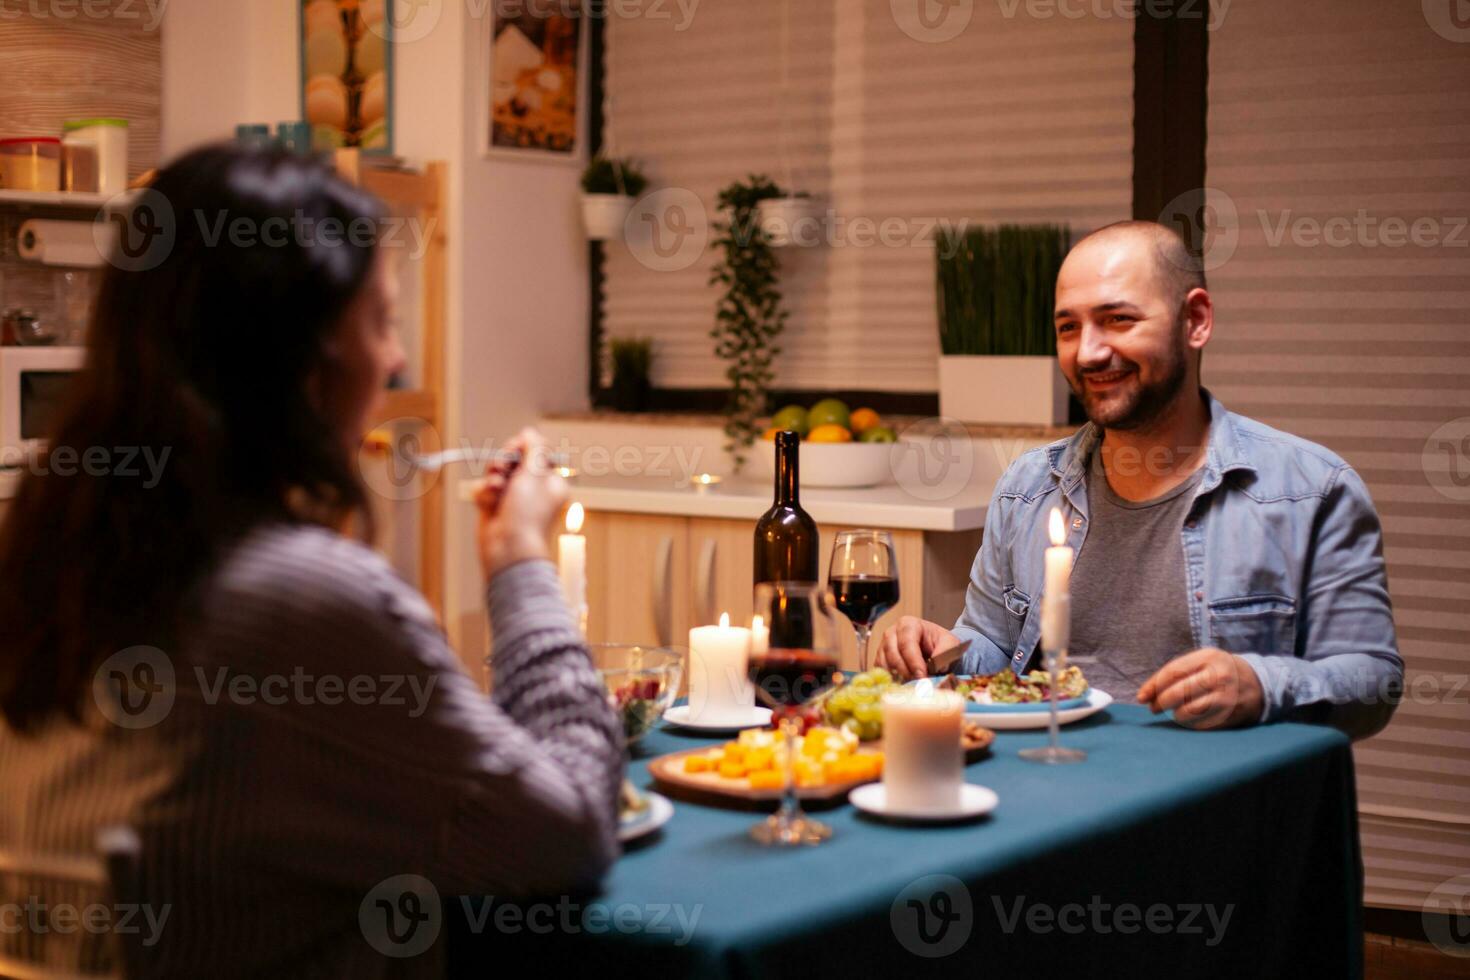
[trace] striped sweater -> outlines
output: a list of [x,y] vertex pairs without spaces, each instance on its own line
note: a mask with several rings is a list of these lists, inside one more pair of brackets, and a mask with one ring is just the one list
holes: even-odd
[[[569,615],[550,562],[526,561],[502,571],[489,586],[496,686],[488,699],[464,671],[422,599],[374,552],[321,528],[278,525],[256,531],[235,549],[203,589],[198,623],[177,651],[129,650],[105,665],[95,689],[96,723],[82,728],[58,720],[36,735],[20,737],[0,724],[0,849],[39,853],[88,853],[97,828],[120,822],[137,829],[143,845],[135,934],[125,935],[152,976],[442,976],[443,938],[409,957],[393,944],[404,935],[392,912],[421,910],[393,892],[405,874],[427,882],[446,908],[461,894],[554,895],[593,887],[616,856],[616,798],[623,760],[620,729]],[[97,935],[0,933],[5,952],[96,962],[107,955]],[[45,884],[0,876],[0,904],[32,901]]]

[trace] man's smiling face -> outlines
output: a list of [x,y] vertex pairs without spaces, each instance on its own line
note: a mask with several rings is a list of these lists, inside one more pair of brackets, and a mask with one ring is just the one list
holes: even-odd
[[1080,243],[1066,258],[1057,279],[1055,323],[1059,363],[1063,373],[1091,421],[1105,428],[1134,429],[1147,426],[1176,398],[1190,376],[1182,297],[1176,298],[1166,276],[1160,273],[1161,258],[1150,235],[1136,234],[1104,234]]

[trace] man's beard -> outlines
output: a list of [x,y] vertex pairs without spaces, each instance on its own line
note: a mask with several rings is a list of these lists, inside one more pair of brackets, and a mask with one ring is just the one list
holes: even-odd
[[1183,344],[1176,344],[1172,349],[1169,361],[1163,365],[1163,373],[1157,381],[1147,384],[1141,382],[1122,397],[1116,397],[1105,407],[1099,405],[1096,398],[1088,395],[1085,374],[1079,376],[1080,391],[1075,392],[1081,402],[1089,420],[1100,427],[1121,430],[1146,429],[1159,419],[1179,394],[1187,377],[1187,362]]

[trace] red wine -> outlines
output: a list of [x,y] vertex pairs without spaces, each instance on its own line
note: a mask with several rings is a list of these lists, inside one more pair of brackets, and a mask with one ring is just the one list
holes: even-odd
[[817,582],[819,578],[819,534],[815,522],[800,506],[798,497],[799,479],[798,471],[800,438],[793,430],[775,434],[775,492],[773,505],[757,522],[754,535],[754,583],[782,581]]
[[836,606],[853,624],[870,627],[886,612],[896,604],[899,598],[899,582],[895,577],[887,576],[857,575],[850,577],[831,578],[829,584],[834,593]]
[[756,689],[757,699],[767,705],[782,708],[790,708],[803,704],[832,683],[832,679],[837,670],[837,659],[833,656],[820,654],[807,650],[771,647],[765,654],[753,655],[748,659],[748,675]]

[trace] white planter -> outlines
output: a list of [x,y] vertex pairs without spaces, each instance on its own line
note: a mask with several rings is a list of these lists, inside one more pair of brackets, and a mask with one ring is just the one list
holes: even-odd
[[1069,388],[1054,356],[941,356],[939,368],[940,386],[940,412],[942,416],[963,421],[996,424],[1059,426],[1067,423]]
[[616,194],[582,194],[583,221],[587,236],[590,240],[623,240],[626,220],[635,201],[631,196]]
[[821,210],[819,204],[811,198],[789,197],[761,200],[757,205],[760,226],[775,247],[798,245],[809,247],[824,244],[824,237],[821,225]]

